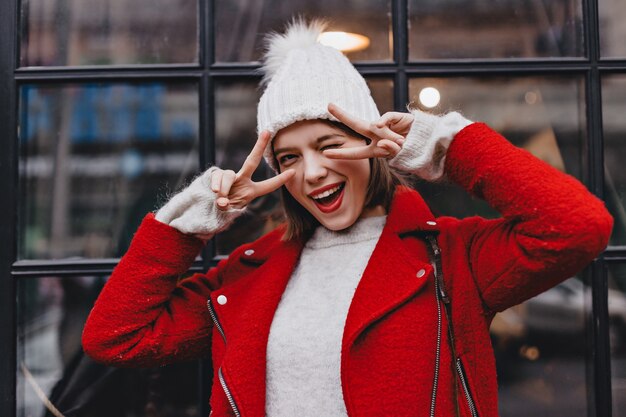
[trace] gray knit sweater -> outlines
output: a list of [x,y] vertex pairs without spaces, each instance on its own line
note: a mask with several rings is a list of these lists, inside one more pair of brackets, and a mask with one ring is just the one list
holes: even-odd
[[347,416],[341,388],[340,370],[341,348],[344,325],[353,295],[384,226],[386,215],[361,219],[348,229],[338,233],[319,226],[310,240],[306,243],[297,266],[282,296],[271,325],[267,349],[266,398],[266,415],[272,417]]

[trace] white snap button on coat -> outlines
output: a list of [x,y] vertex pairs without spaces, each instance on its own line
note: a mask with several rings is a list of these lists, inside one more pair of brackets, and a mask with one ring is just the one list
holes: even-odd
[[427,221],[426,224],[432,226],[434,226],[438,224],[434,221]]
[[425,269],[421,269],[417,272],[416,276],[419,278],[421,278],[426,274],[426,270]]
[[219,295],[217,298],[217,302],[221,305],[223,305],[227,303],[227,297],[224,295]]
[[254,254],[256,252],[252,249],[247,249],[249,250],[245,250],[244,254],[247,256],[250,256]]

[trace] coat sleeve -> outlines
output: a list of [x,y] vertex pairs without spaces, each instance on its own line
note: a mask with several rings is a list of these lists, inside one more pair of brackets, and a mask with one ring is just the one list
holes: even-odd
[[606,247],[612,230],[613,220],[602,202],[594,196],[576,179],[553,168],[525,151],[514,146],[485,124],[475,123],[458,132],[448,151],[445,169],[450,178],[474,195],[485,200],[502,214],[502,218],[494,220],[472,218],[461,221],[459,225],[459,237],[464,239],[472,275],[487,309],[493,312],[501,311],[534,296],[579,272]]
[[135,235],[127,252],[120,261],[99,296],[86,322],[82,339],[84,351],[96,361],[112,366],[155,366],[177,361],[198,358],[209,353],[212,324],[206,306],[206,301],[211,291],[220,285],[220,273],[225,261],[205,274],[196,274],[184,280],[178,280],[188,270],[204,243],[200,239],[182,233],[170,226],[156,220],[151,212],[145,217]]

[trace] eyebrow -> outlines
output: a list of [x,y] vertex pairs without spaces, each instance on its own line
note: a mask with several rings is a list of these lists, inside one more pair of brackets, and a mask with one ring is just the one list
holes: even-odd
[[[338,132],[336,133],[332,133],[328,134],[318,137],[315,141],[316,144],[319,144],[324,141],[335,137],[344,137],[346,136]],[[274,154],[276,155],[283,152],[289,151],[295,149],[292,147],[286,147],[288,148],[284,148],[274,149]]]

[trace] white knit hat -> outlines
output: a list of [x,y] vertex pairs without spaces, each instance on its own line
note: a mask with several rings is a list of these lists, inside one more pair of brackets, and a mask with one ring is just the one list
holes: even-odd
[[[323,45],[316,40],[326,27],[326,23],[316,19],[308,23],[303,18],[296,18],[288,25],[284,34],[273,33],[267,36],[266,52],[263,66],[264,76],[261,85],[266,87],[258,105],[257,120],[257,132],[268,130],[273,138],[279,130],[301,120],[326,119],[337,121],[327,110],[328,103],[334,103],[356,117],[372,121],[378,119],[380,115],[366,82],[345,56],[337,49]],[[264,156],[268,164],[276,171],[271,142],[265,150]]]

